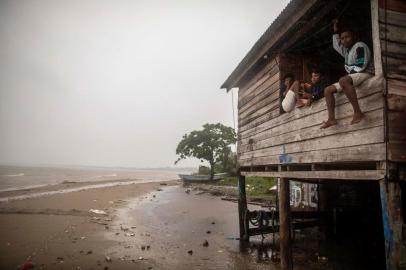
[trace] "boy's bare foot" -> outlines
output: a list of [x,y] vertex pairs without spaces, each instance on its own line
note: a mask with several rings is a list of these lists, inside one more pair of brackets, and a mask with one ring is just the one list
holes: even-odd
[[331,126],[337,125],[337,120],[333,119],[335,120],[328,120],[325,122],[323,122],[322,127],[321,125],[320,129],[325,129]]
[[361,114],[356,115],[355,113],[353,117],[353,118],[350,124],[352,125],[360,122],[365,118],[365,115],[361,113]]

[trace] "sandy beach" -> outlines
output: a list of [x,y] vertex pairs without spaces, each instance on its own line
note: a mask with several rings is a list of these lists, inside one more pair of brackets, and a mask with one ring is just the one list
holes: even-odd
[[[20,269],[25,262],[28,267],[32,261],[36,269],[133,269],[147,269],[150,262],[139,260],[138,252],[134,252],[132,258],[123,258],[119,254],[111,256],[111,262],[108,257],[107,250],[118,242],[104,237],[104,233],[114,229],[123,234],[127,233],[111,226],[116,216],[116,210],[126,205],[127,201],[147,194],[152,191],[158,190],[165,185],[173,185],[177,182],[169,182],[161,183],[145,183],[90,189],[73,192],[5,202],[0,202],[0,237],[1,241],[0,256],[0,269]],[[105,211],[107,214],[97,214],[89,212],[90,208]],[[29,193],[36,192],[34,188]],[[48,191],[53,188],[47,187]],[[17,194],[23,192],[18,190]]]
[[[32,266],[38,269],[258,269],[255,263],[248,267],[247,262],[251,260],[239,255],[239,248],[236,204],[196,191],[184,192],[190,190],[182,187],[178,181],[167,181],[163,182],[140,183],[79,190],[87,183],[69,183],[33,189],[3,192],[0,198],[9,198],[0,202],[0,269],[28,269]],[[52,193],[62,188],[66,190],[78,188],[79,191],[64,193]],[[104,211],[105,214],[91,213],[91,209]],[[37,197],[32,195],[50,193]]]
[[[108,182],[96,183],[92,187],[87,183],[68,183],[32,189],[12,191],[0,193],[0,263],[0,269],[63,269],[177,269],[279,269],[278,236],[273,246],[272,235],[267,235],[263,244],[260,236],[251,238],[249,243],[239,242],[237,203],[223,200],[220,196],[214,196],[210,185],[208,191],[198,186],[183,186],[179,180],[168,181],[141,183],[129,183],[113,186],[99,187]],[[309,238],[310,230],[295,234],[295,269],[362,269],[361,265],[350,268],[351,252],[336,252],[335,247],[323,246],[323,241],[317,241],[317,234]],[[260,208],[252,204],[250,210]],[[70,192],[60,193],[61,189]],[[324,254],[320,254],[320,250],[324,250]]]

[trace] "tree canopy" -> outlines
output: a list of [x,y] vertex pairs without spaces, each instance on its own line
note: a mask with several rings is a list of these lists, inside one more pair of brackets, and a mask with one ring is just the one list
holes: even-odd
[[202,130],[196,130],[184,135],[176,148],[176,153],[179,157],[175,162],[175,164],[182,160],[191,157],[199,158],[202,162],[205,160],[210,164],[212,177],[214,173],[214,165],[219,162],[223,161],[225,156],[229,155],[231,151],[230,146],[236,143],[236,134],[233,128],[218,123],[216,124],[204,124]]

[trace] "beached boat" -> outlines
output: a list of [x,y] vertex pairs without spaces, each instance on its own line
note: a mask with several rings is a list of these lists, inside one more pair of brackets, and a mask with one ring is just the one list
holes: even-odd
[[[193,175],[179,174],[179,176],[183,181],[198,182],[211,181],[210,179],[210,175]],[[227,176],[227,173],[220,173],[218,174],[214,174],[212,181],[217,181],[222,179]]]

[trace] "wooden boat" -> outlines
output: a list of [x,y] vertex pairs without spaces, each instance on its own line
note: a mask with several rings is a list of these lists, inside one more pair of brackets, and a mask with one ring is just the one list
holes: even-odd
[[222,179],[227,176],[227,173],[220,173],[218,174],[214,174],[213,178],[214,179],[210,180],[210,175],[193,175],[179,174],[179,176],[183,181],[192,182],[198,182],[213,181],[217,181]]

